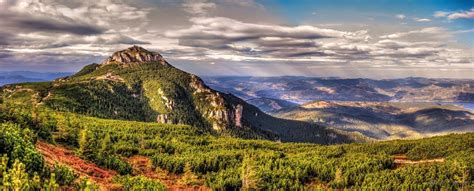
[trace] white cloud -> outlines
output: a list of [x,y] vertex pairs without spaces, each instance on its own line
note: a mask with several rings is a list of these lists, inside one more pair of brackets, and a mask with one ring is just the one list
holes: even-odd
[[454,19],[474,19],[474,8],[471,9],[467,11],[454,12],[454,13],[448,15],[447,18],[451,20]]
[[406,32],[400,32],[387,35],[380,36],[380,38],[385,39],[393,39],[400,38],[412,35],[424,35],[428,34],[433,35],[443,35],[447,34],[445,29],[438,27],[427,27],[429,28],[424,28],[416,30],[414,30]]
[[437,18],[443,17],[445,17],[450,13],[448,12],[440,11],[437,11],[432,15]]
[[474,8],[470,8],[472,9],[464,11],[451,12],[447,12],[439,11],[435,12],[433,16],[438,18],[443,17],[445,17],[449,19],[449,20],[460,19],[474,19]]
[[420,22],[429,22],[432,20],[425,18],[414,18],[415,21]]
[[403,14],[397,14],[396,17],[398,19],[403,20],[407,17]]
[[354,40],[367,40],[371,37],[367,33],[367,31],[348,32],[329,29],[320,28],[308,25],[303,25],[291,27],[290,26],[270,25],[247,23],[228,18],[220,17],[197,17],[190,20],[193,24],[190,28],[174,31],[170,31],[166,33],[167,37],[194,39],[213,39],[215,38],[231,40],[248,39],[254,39],[262,37],[271,37],[311,39],[326,38],[342,38]]

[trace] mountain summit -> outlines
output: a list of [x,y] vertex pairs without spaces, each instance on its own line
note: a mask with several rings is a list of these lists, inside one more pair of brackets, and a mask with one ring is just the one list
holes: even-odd
[[102,64],[125,64],[138,63],[153,62],[157,62],[161,64],[166,65],[168,64],[160,54],[156,52],[152,52],[145,49],[139,46],[133,46],[123,50],[115,52],[112,56],[111,56],[102,62]]
[[[153,52],[137,46],[134,46],[114,53],[101,64],[93,64],[86,66],[79,72],[71,76],[53,81],[47,85],[38,85],[33,91],[37,91],[33,101],[35,105],[44,105],[56,110],[83,114],[103,118],[190,125],[200,129],[220,135],[233,136],[245,138],[252,138],[302,142],[312,142],[325,144],[343,142],[348,142],[348,138],[333,131],[310,123],[275,118],[264,113],[254,106],[231,94],[224,93],[211,89],[197,76],[178,69],[170,65],[159,53]],[[19,86],[5,87],[13,93]]]

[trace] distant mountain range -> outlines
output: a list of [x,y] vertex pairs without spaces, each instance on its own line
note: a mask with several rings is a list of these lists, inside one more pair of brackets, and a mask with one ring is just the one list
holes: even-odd
[[273,115],[281,118],[304,121],[335,128],[342,131],[359,133],[366,137],[379,140],[384,139],[417,138],[453,133],[474,132],[474,114],[471,112],[459,106],[450,104],[424,103],[382,102],[353,102],[345,101],[341,102],[333,101],[315,101],[306,103],[298,107],[294,107],[280,110]]
[[49,81],[62,77],[67,76],[72,74],[73,73],[63,72],[41,72],[23,71],[19,71],[1,72],[0,70],[0,86],[7,84],[19,83],[26,82],[38,82]]
[[416,138],[453,133],[468,132],[474,131],[474,115],[471,110],[456,105],[442,103],[464,102],[463,105],[474,101],[474,80],[429,79],[421,78],[392,79],[386,80],[354,79],[292,77],[205,77],[204,79],[209,86],[218,90],[236,95],[266,112],[280,118],[303,121],[325,126],[349,133],[358,134],[369,139],[379,140],[405,138]]
[[411,102],[474,102],[474,80],[439,79],[411,78],[379,80],[365,79],[315,78],[311,77],[286,76],[282,77],[203,77],[204,81],[211,87],[218,90],[231,93],[247,100],[259,98],[266,98],[283,100],[301,104],[306,102],[318,100],[335,101],[388,101]]

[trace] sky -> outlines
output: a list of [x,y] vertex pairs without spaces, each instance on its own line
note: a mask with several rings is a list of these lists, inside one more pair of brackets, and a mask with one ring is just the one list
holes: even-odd
[[0,71],[74,72],[91,63],[99,63],[116,51],[135,45],[160,53],[174,66],[195,74],[209,76],[240,75],[249,76],[307,76],[353,78],[392,78],[415,77],[444,78],[465,78],[474,79],[474,1],[438,0],[429,1],[423,0],[217,0],[37,0],[0,0]]

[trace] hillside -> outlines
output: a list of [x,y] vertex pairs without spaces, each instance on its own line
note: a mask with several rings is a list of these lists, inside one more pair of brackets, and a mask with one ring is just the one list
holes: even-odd
[[455,190],[472,188],[472,178],[474,155],[474,134],[461,134],[417,140],[402,140],[372,143],[324,146],[313,144],[291,143],[282,143],[263,140],[248,140],[217,136],[203,132],[195,127],[184,125],[176,125],[104,119],[62,112],[57,112],[47,108],[31,108],[5,101],[0,107],[0,152],[3,156],[1,169],[3,180],[1,184],[5,189],[92,190],[173,190],[177,188],[189,190],[205,189],[224,190],[245,189],[268,190],[282,189],[286,190],[321,189],[388,190],[400,190],[408,188],[419,190]]
[[172,66],[158,53],[149,51],[136,46],[116,52],[100,64],[90,64],[72,76],[61,78],[51,82],[15,84],[3,87],[3,97],[20,102],[30,102],[34,105],[45,106],[58,111],[65,111],[103,118],[129,120],[149,122],[154,121],[159,123],[174,124],[187,124],[221,135],[227,135],[245,138],[253,138],[300,142],[309,142],[327,144],[352,141],[348,137],[318,125],[299,121],[280,119],[268,115],[262,112],[257,108],[230,94],[222,93],[207,87],[199,77],[180,70]]
[[474,132],[474,114],[464,108],[454,105],[447,105],[428,103],[406,103],[384,102],[345,102],[323,101],[313,101],[300,106],[280,111],[274,115],[283,118],[311,122],[349,132],[357,132],[371,138],[381,140],[388,139],[411,138],[418,138],[453,133]]

